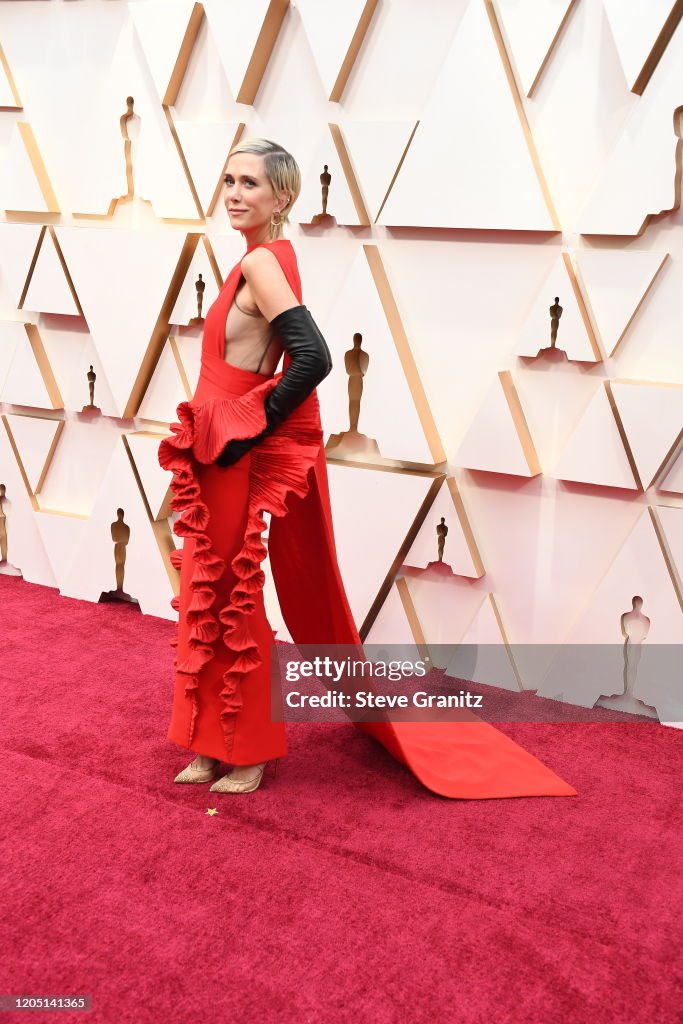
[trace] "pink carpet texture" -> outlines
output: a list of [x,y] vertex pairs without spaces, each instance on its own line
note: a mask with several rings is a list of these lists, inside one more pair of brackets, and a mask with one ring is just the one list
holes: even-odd
[[374,742],[348,724],[300,723],[289,726],[290,754],[255,794],[240,796],[209,795],[208,786],[174,786],[173,777],[192,757],[166,740],[173,680],[173,624],[122,605],[81,602],[18,579],[1,577],[3,714],[2,946],[0,994],[92,996],[91,1011],[0,1011],[0,1021],[85,1021],[124,1024],[335,1024],[349,1021],[373,1024],[517,1024],[665,1024],[683,1021],[682,732],[650,723],[505,723],[499,727],[577,788],[579,797],[470,801],[446,800],[428,792]]

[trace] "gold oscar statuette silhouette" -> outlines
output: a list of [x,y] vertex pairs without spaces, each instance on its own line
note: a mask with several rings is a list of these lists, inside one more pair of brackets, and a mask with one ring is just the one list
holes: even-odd
[[539,349],[536,358],[541,357],[545,357],[554,362],[566,361],[568,358],[565,351],[556,345],[559,326],[559,322],[563,312],[563,308],[559,303],[559,297],[555,296],[553,305],[549,306],[550,322],[550,345]]
[[344,365],[348,378],[349,430],[331,435],[325,448],[336,456],[381,456],[377,441],[358,431],[361,401],[363,391],[364,377],[368,370],[370,358],[368,353],[362,349],[362,335],[358,332],[353,335],[353,348],[345,352]]
[[82,413],[93,415],[101,414],[100,408],[94,405],[95,386],[96,374],[91,363],[87,375],[90,403],[82,408]]
[[620,694],[601,695],[595,703],[594,707],[602,707],[624,712],[658,718],[657,710],[643,701],[634,694],[638,668],[642,654],[642,646],[648,634],[651,622],[650,618],[642,613],[643,597],[633,596],[631,610],[623,613],[620,620],[622,637],[624,637],[623,652],[623,690]]
[[195,323],[202,320],[202,313],[203,297],[206,286],[206,282],[204,281],[201,273],[199,273],[198,278],[195,284],[197,300],[197,317],[193,319],[190,323]]
[[140,603],[124,591],[123,587],[126,555],[126,547],[130,538],[130,528],[124,521],[124,512],[123,508],[117,508],[117,519],[111,523],[111,537],[114,544],[114,554],[116,589],[101,594],[100,601],[118,601],[136,604]]
[[124,143],[124,157],[126,173],[127,193],[119,197],[118,201],[124,202],[132,200],[134,196],[134,175],[133,142],[137,140],[139,129],[140,118],[134,111],[134,99],[131,95],[126,100],[127,110],[120,118],[120,128]]
[[4,507],[8,500],[6,496],[6,488],[5,484],[0,484],[0,575],[22,576],[21,571],[8,561],[7,519]]
[[311,225],[325,225],[327,226],[336,224],[336,219],[331,215],[327,213],[327,207],[329,191],[332,176],[328,169],[328,165],[326,163],[320,176],[322,196],[322,212],[314,216],[311,221]]
[[445,521],[445,517],[442,516],[437,524],[435,528],[437,537],[437,560],[429,562],[426,567],[421,572],[422,575],[433,575],[454,576],[455,574],[451,566],[443,559],[446,538],[448,533],[448,527]]

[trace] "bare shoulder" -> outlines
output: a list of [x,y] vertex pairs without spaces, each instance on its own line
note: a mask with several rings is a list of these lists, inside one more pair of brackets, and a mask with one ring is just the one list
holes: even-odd
[[258,246],[246,254],[241,261],[242,273],[248,284],[256,305],[265,317],[270,320],[286,309],[298,304],[298,301],[275,254],[266,246]]

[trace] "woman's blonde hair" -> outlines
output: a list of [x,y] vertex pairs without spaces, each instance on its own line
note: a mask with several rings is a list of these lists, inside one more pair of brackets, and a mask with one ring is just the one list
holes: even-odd
[[271,240],[283,237],[283,226],[287,223],[290,211],[301,191],[301,175],[299,167],[292,155],[281,146],[270,140],[259,138],[249,138],[238,143],[231,149],[228,159],[233,155],[240,153],[258,154],[264,158],[264,170],[273,190],[278,198],[284,191],[292,197],[280,213],[280,224],[274,225],[271,221],[270,228]]

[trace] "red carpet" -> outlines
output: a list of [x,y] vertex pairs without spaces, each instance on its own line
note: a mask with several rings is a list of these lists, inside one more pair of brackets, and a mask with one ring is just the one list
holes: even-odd
[[118,605],[96,605],[60,597],[56,591],[0,576],[2,608],[2,738],[6,811],[3,833],[2,994],[93,995],[92,1012],[0,1012],[0,1021],[89,1021],[139,1024],[365,1022],[373,1024],[622,1022],[667,1024],[681,1019],[682,865],[681,732],[654,725],[505,723],[499,727],[577,787],[580,796],[461,802],[433,797],[382,749],[349,725],[290,725],[290,755],[256,793],[241,797],[208,796],[208,787],[175,787],[171,780],[189,758],[165,739],[171,697],[173,624]]

